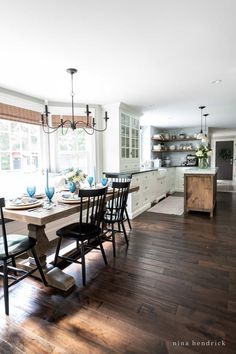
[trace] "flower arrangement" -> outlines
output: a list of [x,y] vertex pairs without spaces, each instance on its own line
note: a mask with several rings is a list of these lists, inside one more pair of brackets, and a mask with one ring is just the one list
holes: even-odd
[[211,150],[210,146],[206,146],[202,145],[196,150],[196,156],[199,158],[206,158],[212,155],[212,148]]
[[66,178],[68,181],[77,183],[82,182],[86,179],[87,176],[82,170],[78,169],[72,169],[74,168],[70,169],[66,176]]

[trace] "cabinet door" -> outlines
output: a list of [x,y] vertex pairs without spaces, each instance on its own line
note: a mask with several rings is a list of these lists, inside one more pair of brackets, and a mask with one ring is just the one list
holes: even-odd
[[168,192],[173,193],[175,190],[175,168],[169,168],[168,170],[167,168],[167,172],[166,187],[166,192]]
[[121,159],[130,159],[132,163],[132,161],[139,159],[139,119],[126,113],[121,112]]
[[121,159],[130,158],[130,117],[127,115],[123,113],[121,113]]
[[139,158],[139,121],[137,118],[131,117],[130,116],[131,125],[130,123],[131,135],[131,158],[135,159]]
[[165,195],[166,189],[166,171],[162,171],[160,170],[155,172],[155,184],[153,190],[155,197],[155,199],[159,199],[160,197]]

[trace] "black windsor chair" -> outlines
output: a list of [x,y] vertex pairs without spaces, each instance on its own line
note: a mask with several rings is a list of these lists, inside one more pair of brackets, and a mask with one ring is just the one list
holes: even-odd
[[[107,188],[101,188],[99,189],[80,189],[78,194],[80,201],[79,221],[68,225],[56,231],[57,236],[59,236],[58,242],[55,255],[54,264],[56,265],[58,261],[58,258],[71,262],[82,264],[82,274],[83,284],[85,287],[86,283],[85,255],[93,249],[100,249],[105,263],[107,265],[107,260],[101,240],[100,236],[102,232],[101,224],[104,211],[105,201]],[[76,241],[76,248],[72,254],[68,255],[61,255],[59,254],[63,237],[65,239],[70,239]],[[80,257],[82,261],[79,261]]]
[[[132,174],[126,173],[119,173],[121,174],[115,173],[105,173],[106,177],[108,178],[111,183],[114,182],[131,182],[132,176]],[[127,204],[125,207],[125,221],[127,220],[130,230],[132,229],[131,223],[129,217],[127,209]],[[119,230],[120,232],[120,227]]]
[[[127,246],[129,245],[127,234],[124,226],[125,216],[125,207],[126,207],[129,190],[130,182],[112,182],[111,186],[113,190],[112,192],[111,199],[107,203],[103,218],[103,221],[106,225],[106,231],[104,232],[105,236],[105,240],[112,241],[113,247],[113,256],[116,257],[116,251],[115,236],[116,232],[120,232],[120,224],[122,228]],[[119,231],[115,230],[114,226],[117,222]],[[111,225],[111,229],[109,229],[109,225]],[[112,234],[108,235],[110,231]]]
[[[46,287],[47,283],[41,265],[34,247],[37,243],[36,239],[27,236],[16,234],[6,234],[6,230],[4,217],[3,212],[3,207],[5,207],[5,199],[0,197],[0,207],[2,230],[2,235],[0,235],[0,263],[2,263],[1,267],[3,268],[3,272],[0,272],[0,274],[3,278],[4,297],[5,307],[5,314],[9,316],[9,288],[33,273],[38,270],[41,276],[41,279]],[[29,271],[16,267],[16,257],[17,257],[23,254],[28,251],[31,251],[33,256],[35,260],[36,267]]]

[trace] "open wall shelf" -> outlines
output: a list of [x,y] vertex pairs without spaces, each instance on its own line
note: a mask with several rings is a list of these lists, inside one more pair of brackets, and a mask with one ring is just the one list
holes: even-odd
[[164,152],[168,153],[177,152],[182,152],[186,153],[191,152],[195,152],[196,154],[196,149],[181,149],[169,150],[171,149],[167,150],[154,150],[153,148],[152,152],[159,153],[166,153]]
[[171,140],[173,139],[167,140],[159,139],[152,137],[151,139],[158,142],[162,143],[169,142],[174,142],[189,141],[196,141],[200,139],[194,138],[187,138],[179,139],[175,139]]

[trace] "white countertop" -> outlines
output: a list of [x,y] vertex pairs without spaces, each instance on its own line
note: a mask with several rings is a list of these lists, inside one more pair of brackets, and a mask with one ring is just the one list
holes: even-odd
[[218,167],[212,168],[207,168],[203,169],[196,167],[194,168],[189,168],[186,172],[185,170],[184,174],[202,174],[215,175],[217,173],[218,169]]

